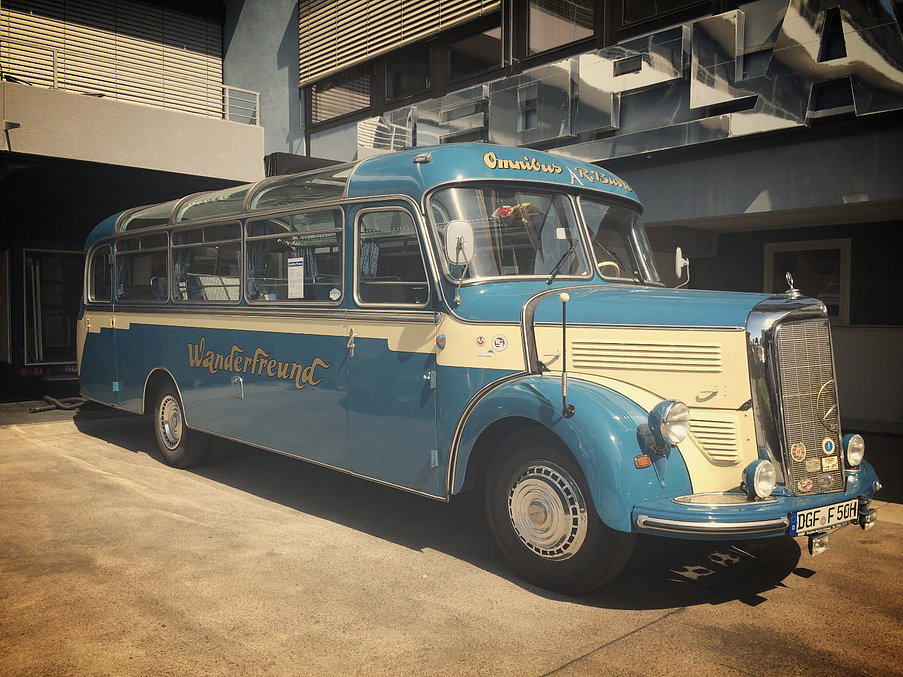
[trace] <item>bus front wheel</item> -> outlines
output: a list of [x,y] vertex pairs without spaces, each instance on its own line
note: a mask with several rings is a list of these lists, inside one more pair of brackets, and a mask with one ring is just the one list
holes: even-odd
[[508,439],[490,463],[485,490],[487,518],[501,550],[522,577],[537,586],[569,595],[585,594],[601,586],[615,576],[625,565],[633,547],[634,535],[613,530],[602,522],[592,504],[586,481],[579,466],[557,438],[531,430],[522,432]]
[[156,392],[154,412],[154,427],[158,445],[164,460],[168,465],[179,468],[187,468],[201,463],[207,456],[210,440],[207,435],[189,428],[185,425],[183,406],[175,387],[170,383],[164,385]]

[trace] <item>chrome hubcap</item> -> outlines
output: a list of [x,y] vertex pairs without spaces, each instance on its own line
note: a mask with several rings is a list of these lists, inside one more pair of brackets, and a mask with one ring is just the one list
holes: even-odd
[[182,417],[180,407],[178,402],[172,395],[167,395],[162,399],[159,409],[159,427],[161,434],[161,438],[166,447],[173,450],[179,445],[182,435]]
[[585,502],[577,484],[563,468],[550,463],[531,463],[523,466],[516,472],[508,490],[508,512],[513,528],[524,545],[540,557],[551,560],[567,559],[577,552],[585,539],[588,523]]

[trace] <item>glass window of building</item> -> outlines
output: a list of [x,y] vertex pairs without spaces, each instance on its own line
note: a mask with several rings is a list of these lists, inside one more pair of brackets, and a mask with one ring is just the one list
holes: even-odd
[[[594,32],[594,8],[596,4],[593,0],[530,0],[528,16],[528,54],[534,54],[542,52],[593,36]],[[639,4],[652,4],[647,2]]]
[[626,25],[646,21],[693,5],[700,4],[698,0],[623,0],[623,11],[622,24]]
[[336,75],[316,84],[311,87],[311,123],[316,124],[350,113],[370,108],[370,96],[371,78],[369,65],[357,67]]
[[386,97],[389,101],[400,99],[427,91],[431,83],[431,48],[429,44],[416,44],[387,56],[386,61]]
[[831,240],[817,240],[797,242],[765,243],[765,291],[775,293],[783,292],[788,287],[787,272],[791,275],[794,287],[801,290],[805,295],[820,299],[826,304],[829,317],[841,324],[849,324],[850,286],[850,239]]
[[502,66],[503,52],[502,32],[500,22],[500,16],[497,15],[491,25],[478,29],[474,28],[468,31],[464,31],[452,36],[449,42],[449,80],[454,82]]

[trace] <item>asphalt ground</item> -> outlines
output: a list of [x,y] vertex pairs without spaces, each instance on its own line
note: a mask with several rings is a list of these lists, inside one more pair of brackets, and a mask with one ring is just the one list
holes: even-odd
[[899,505],[903,439],[867,437],[867,456],[874,461],[885,487],[878,495],[879,523],[867,532],[850,526],[832,533],[830,551],[812,558],[803,539],[785,538],[717,543],[642,537],[626,569],[604,589],[584,598],[562,597],[522,583],[498,554],[477,500],[435,502],[281,456],[229,443],[218,443],[209,464],[190,471],[175,470],[161,463],[147,419],[100,408],[28,414],[31,403],[0,404],[0,675],[379,675],[383,674],[528,675],[903,675],[903,506]]

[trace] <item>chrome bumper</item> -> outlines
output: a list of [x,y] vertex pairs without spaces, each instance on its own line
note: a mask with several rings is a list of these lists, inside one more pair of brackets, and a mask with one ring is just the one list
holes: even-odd
[[706,522],[686,521],[654,517],[642,514],[637,516],[636,523],[638,528],[676,534],[728,536],[749,535],[766,535],[784,532],[789,528],[790,522],[788,517],[782,517],[771,519],[748,522]]

